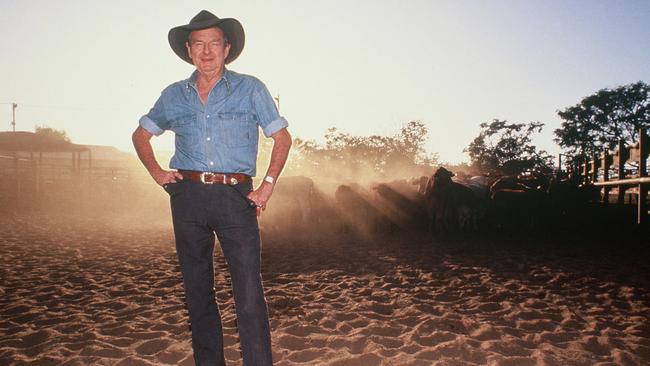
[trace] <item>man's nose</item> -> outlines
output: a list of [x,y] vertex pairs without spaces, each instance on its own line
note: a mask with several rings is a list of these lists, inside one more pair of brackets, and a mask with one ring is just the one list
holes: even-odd
[[202,52],[205,54],[210,54],[212,50],[211,51],[211,46],[208,44],[206,44],[204,48],[203,46]]

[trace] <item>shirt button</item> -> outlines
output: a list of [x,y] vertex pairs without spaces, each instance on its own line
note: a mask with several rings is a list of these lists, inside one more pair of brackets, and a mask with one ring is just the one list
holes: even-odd
[[206,118],[210,118],[210,117],[209,113],[207,116],[206,114]]
[[212,139],[209,137],[207,137],[207,141],[210,141]]
[[215,165],[214,164],[211,160],[209,164],[211,165]]

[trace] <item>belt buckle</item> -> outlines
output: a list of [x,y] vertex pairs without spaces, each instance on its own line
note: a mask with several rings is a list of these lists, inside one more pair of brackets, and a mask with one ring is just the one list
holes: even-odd
[[212,184],[215,182],[211,181],[207,181],[205,180],[205,176],[206,174],[210,174],[212,173],[208,173],[202,172],[200,175],[200,181],[204,184]]
[[230,185],[237,185],[238,183],[238,181],[236,177],[232,176],[231,175],[230,181]]

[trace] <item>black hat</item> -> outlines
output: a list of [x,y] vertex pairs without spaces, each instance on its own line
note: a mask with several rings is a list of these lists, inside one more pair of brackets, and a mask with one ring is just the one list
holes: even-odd
[[235,60],[241,53],[244,47],[245,39],[245,34],[242,26],[239,21],[233,18],[225,18],[221,19],[208,11],[203,10],[191,19],[189,24],[175,27],[170,30],[168,34],[169,43],[174,52],[182,59],[188,63],[193,64],[186,47],[185,43],[189,40],[189,36],[192,31],[216,27],[220,28],[224,33],[230,44],[230,50],[225,62],[227,64]]

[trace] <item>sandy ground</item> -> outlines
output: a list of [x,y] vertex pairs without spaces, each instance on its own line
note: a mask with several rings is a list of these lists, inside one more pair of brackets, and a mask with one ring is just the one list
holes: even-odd
[[[435,240],[425,237],[400,236],[378,240],[361,240],[348,235],[336,234],[311,238],[264,237],[263,274],[270,315],[276,365],[645,365],[650,363],[650,243],[612,244],[551,239],[477,239]],[[139,221],[71,220],[50,217],[0,218],[0,365],[193,365],[183,293],[170,224],[163,222],[154,225]],[[224,320],[227,359],[231,365],[241,365],[227,267],[218,252],[216,286]]]

